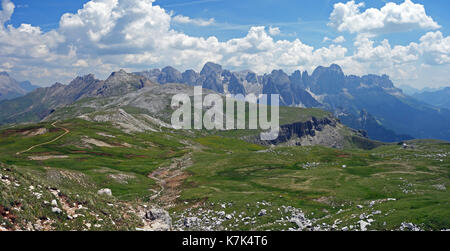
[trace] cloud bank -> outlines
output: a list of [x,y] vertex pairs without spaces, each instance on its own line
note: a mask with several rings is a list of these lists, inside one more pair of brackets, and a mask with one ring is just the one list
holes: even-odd
[[[161,7],[154,4],[154,0],[91,0],[75,13],[67,13],[62,16],[57,29],[43,33],[40,28],[25,23],[16,28],[11,25],[5,27],[4,23],[9,20],[14,10],[14,4],[9,0],[2,0],[3,10],[0,14],[0,63],[0,70],[12,71],[16,76],[41,84],[48,85],[56,81],[67,81],[79,74],[93,73],[102,78],[121,67],[130,70],[140,70],[171,65],[181,70],[190,69],[200,70],[203,65],[209,61],[220,63],[225,67],[238,70],[249,69],[263,74],[277,68],[290,72],[299,69],[310,71],[318,65],[340,64],[348,74],[386,73],[397,79],[407,81],[413,78],[420,79],[416,69],[422,65],[450,65],[450,37],[446,37],[439,31],[431,31],[422,36],[421,40],[405,46],[392,46],[387,39],[378,44],[373,41],[374,33],[381,31],[418,28],[423,29],[435,29],[440,26],[426,15],[423,6],[415,4],[408,0],[399,5],[389,3],[379,10],[371,9],[361,12],[362,5],[353,1],[336,4],[330,18],[330,25],[341,31],[353,32],[358,34],[353,44],[355,50],[349,55],[349,49],[341,45],[346,39],[342,36],[337,37],[329,46],[316,48],[303,42],[298,38],[292,41],[274,39],[280,32],[278,27],[253,26],[244,37],[221,41],[215,37],[200,37],[190,36],[173,28],[171,23],[178,23],[202,26],[213,25],[214,20],[195,19],[180,15],[174,16]],[[363,24],[360,28],[350,24],[354,18],[372,20],[375,24]],[[401,15],[395,14],[400,10],[406,9],[412,13]]]

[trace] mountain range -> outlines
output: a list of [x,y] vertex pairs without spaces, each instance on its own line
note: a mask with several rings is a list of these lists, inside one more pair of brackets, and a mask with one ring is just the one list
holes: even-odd
[[199,85],[223,94],[280,94],[281,98],[280,104],[286,106],[313,107],[324,109],[332,112],[345,124],[355,129],[366,130],[371,139],[389,142],[399,141],[414,138],[433,138],[450,140],[450,110],[437,108],[417,100],[403,93],[401,89],[396,88],[388,76],[367,75],[362,77],[344,74],[340,66],[334,64],[329,67],[318,67],[312,73],[297,71],[289,75],[281,70],[274,70],[269,74],[259,75],[250,71],[232,72],[215,63],[207,63],[199,74],[191,69],[182,73],[170,66],[161,69],[155,69],[135,73],[160,84],[173,83],[183,83],[189,85]]
[[417,93],[413,95],[412,96],[417,99],[426,103],[439,107],[443,108],[450,109],[450,87],[446,87],[446,88],[438,90],[421,92],[422,93]]
[[199,86],[223,94],[280,94],[280,105],[295,107],[318,108],[331,112],[346,125],[357,130],[365,130],[371,139],[387,142],[393,142],[406,140],[414,138],[432,138],[450,140],[450,110],[434,107],[404,94],[400,89],[396,88],[388,76],[367,75],[362,77],[344,74],[340,66],[334,64],[329,67],[318,67],[312,73],[296,71],[290,75],[281,70],[274,70],[269,74],[259,75],[251,71],[232,72],[215,63],[207,63],[200,72],[188,70],[183,73],[174,68],[169,66],[162,69],[153,69],[141,72],[127,73],[123,70],[113,73],[105,80],[97,80],[93,74],[75,78],[69,85],[57,83],[50,87],[38,89],[24,96],[0,102],[0,124],[7,124],[42,120],[59,108],[87,98],[123,96],[146,87],[173,83],[191,86]]
[[98,80],[91,74],[84,76],[75,78],[69,85],[64,85],[60,83],[56,83],[50,87],[40,88],[24,96],[13,99],[0,102],[0,123],[5,124],[29,122],[36,122],[41,120],[58,108],[68,105],[85,98],[102,97],[123,95],[129,92],[134,91],[153,84],[148,79],[135,75],[127,73],[121,69],[121,71],[112,73],[108,79],[104,80]]
[[442,90],[446,88],[447,87],[439,87],[435,88],[431,87],[425,87],[421,89],[416,88],[408,85],[400,85],[397,87],[403,91],[403,93],[404,93],[410,96],[412,96],[416,94],[424,93],[425,92],[434,92]]
[[9,76],[10,75],[6,72],[0,72],[0,101],[2,100],[9,99],[13,99],[24,95],[38,88],[38,87],[32,84],[28,81],[26,81],[20,82]]

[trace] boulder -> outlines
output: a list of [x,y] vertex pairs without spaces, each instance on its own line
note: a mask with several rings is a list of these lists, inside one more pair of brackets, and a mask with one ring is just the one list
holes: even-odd
[[158,209],[154,208],[155,209],[151,209],[146,213],[145,217],[150,220],[153,221],[160,221],[168,225],[171,225],[172,221],[172,220],[168,212],[162,209]]
[[146,212],[143,217],[145,222],[148,222],[147,227],[141,230],[150,231],[171,231],[172,227],[172,220],[168,212],[162,209],[154,208]]
[[62,213],[62,210],[56,207],[53,207],[52,210],[53,213],[60,214]]
[[370,223],[362,220],[360,220],[359,223],[360,223],[360,227],[361,231],[367,231],[367,227],[371,225]]
[[112,196],[112,192],[111,189],[105,188],[106,189],[102,189],[97,192],[98,195],[103,195]]
[[258,213],[258,216],[263,216],[267,214],[267,210],[263,209]]

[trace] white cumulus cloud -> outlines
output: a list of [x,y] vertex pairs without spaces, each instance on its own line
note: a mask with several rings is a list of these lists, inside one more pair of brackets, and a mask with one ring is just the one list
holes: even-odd
[[432,65],[435,64],[446,64],[450,63],[450,37],[444,37],[441,31],[435,32],[429,32],[420,38],[420,49],[422,54],[425,55],[425,59],[427,63]]
[[[191,17],[174,16],[159,6],[154,4],[154,0],[91,0],[75,13],[66,13],[60,18],[59,27],[47,32],[29,24],[22,24],[17,27],[0,25],[0,57],[1,67],[11,72],[20,79],[28,79],[37,84],[48,85],[58,81],[67,83],[77,75],[93,73],[102,78],[121,68],[137,71],[156,67],[173,66],[181,70],[192,69],[199,71],[206,62],[213,61],[233,70],[249,69],[261,73],[266,73],[276,69],[282,69],[288,72],[300,69],[310,71],[320,65],[341,64],[346,73],[359,75],[368,73],[392,75],[394,79],[407,81],[412,78],[424,78],[428,75],[417,76],[421,65],[440,65],[443,70],[443,74],[447,74],[450,63],[450,37],[446,37],[439,31],[426,33],[420,40],[403,46],[390,44],[388,40],[384,40],[380,43],[375,42],[368,29],[361,29],[354,43],[354,50],[350,50],[342,45],[345,40],[344,36],[323,39],[334,43],[316,48],[303,42],[300,38],[291,41],[274,39],[280,32],[279,28],[259,26],[251,27],[245,36],[223,41],[214,36],[206,37],[191,36],[176,30],[171,25],[175,22],[194,22]],[[12,13],[4,7],[1,16],[9,19]],[[12,10],[9,0],[3,0],[2,4]]]
[[172,22],[183,24],[190,24],[198,26],[209,26],[215,23],[215,19],[213,18],[207,19],[209,20],[199,19],[195,19],[185,16],[181,15],[177,15],[172,18]]
[[342,43],[346,41],[347,40],[343,37],[345,36],[339,36],[332,41],[335,43]]
[[351,33],[360,33],[364,32],[373,33],[386,33],[403,31],[407,31],[415,29],[436,29],[440,28],[440,25],[427,15],[423,5],[414,3],[410,0],[406,0],[402,3],[398,4],[391,2],[386,3],[386,5],[380,9],[372,8],[366,9],[363,13],[360,8],[364,7],[364,2],[358,3],[352,0],[345,3],[337,3],[334,5],[334,9],[330,16],[329,26],[336,28],[339,32],[347,31]]
[[328,37],[324,37],[322,41],[323,43],[331,41],[337,44],[342,43],[344,43],[346,40],[344,36],[339,36],[334,39],[332,39]]
[[269,29],[269,34],[273,36],[279,35],[281,32],[280,28],[278,27],[274,27],[270,26]]
[[4,23],[10,20],[15,8],[15,5],[9,0],[2,0],[1,5],[2,7],[2,11],[0,11],[0,24],[2,27],[0,27],[1,28],[3,27]]

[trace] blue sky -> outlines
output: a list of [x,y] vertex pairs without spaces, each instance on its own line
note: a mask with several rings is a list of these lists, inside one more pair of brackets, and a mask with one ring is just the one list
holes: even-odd
[[[257,25],[269,26],[273,25],[283,29],[283,34],[278,38],[292,40],[298,37],[309,44],[320,46],[324,36],[336,37],[340,34],[327,26],[329,16],[333,9],[334,3],[346,1],[332,0],[297,1],[287,0],[192,0],[156,0],[155,4],[175,13],[196,18],[206,19],[213,18],[219,23],[223,23],[223,27],[209,27],[201,29],[197,27],[181,26],[175,27],[188,34],[198,36],[216,36],[221,40],[227,40],[232,38],[245,36],[250,27]],[[57,28],[62,14],[69,12],[74,13],[84,5],[89,0],[71,0],[67,1],[55,0],[14,0],[17,7],[10,23],[17,26],[24,22],[41,27],[43,31]],[[443,33],[450,35],[450,16],[448,12],[450,8],[450,0],[438,0],[426,1],[422,0],[413,2],[423,4],[426,8],[427,13],[441,25]],[[383,36],[398,44],[406,44],[413,40],[417,40],[424,33],[420,31],[411,31]],[[387,0],[366,0],[366,8],[380,8],[386,4]],[[403,0],[389,1],[400,4]]]
[[[104,34],[98,31],[99,40],[93,38],[90,26],[79,27],[70,34],[66,26],[60,27],[61,16],[66,13],[75,13],[90,1],[84,0],[0,0],[13,3],[15,7],[11,17],[5,21],[3,38],[18,36],[21,25],[29,24],[40,29],[40,35],[35,40],[43,41],[41,45],[29,44],[30,48],[47,48],[39,53],[32,50],[25,52],[23,48],[8,48],[12,52],[7,55],[0,54],[0,70],[6,70],[19,78],[27,78],[42,85],[48,85],[55,81],[67,82],[77,74],[93,72],[99,77],[107,77],[108,71],[123,68],[130,70],[139,70],[171,64],[182,70],[190,68],[198,70],[205,61],[216,61],[233,70],[249,69],[262,73],[274,68],[280,68],[290,72],[296,69],[310,70],[320,64],[340,63],[348,74],[388,73],[397,84],[405,84],[420,88],[429,87],[448,86],[447,74],[449,67],[450,17],[448,13],[450,2],[446,0],[412,0],[412,10],[425,17],[429,25],[422,25],[424,19],[398,25],[387,23],[381,28],[362,27],[346,28],[344,19],[334,26],[329,24],[337,3],[348,4],[347,0],[317,0],[313,1],[271,0],[194,0],[190,1],[170,0],[122,0],[110,11],[118,13],[130,11],[131,6],[141,2],[146,2],[143,12],[135,15],[149,15],[141,18],[156,19],[156,23],[145,32],[128,35],[138,40],[143,36],[159,35],[161,40],[145,40],[146,46],[134,43],[127,44],[116,34]],[[392,9],[401,8],[404,0],[356,0],[355,4],[365,3],[358,7],[361,14],[371,7],[381,13],[381,8],[388,4],[394,4]],[[192,40],[195,45],[173,47],[187,41],[180,34]],[[169,50],[167,53],[157,52],[154,44],[168,43],[157,51]],[[127,27],[114,19],[113,27]],[[61,42],[48,44],[48,36]],[[73,36],[84,32],[89,33],[86,38]],[[111,4],[116,0],[92,0]],[[285,62],[273,62],[278,58],[286,56]],[[60,63],[72,60],[71,64],[64,67]],[[166,17],[157,10],[154,6],[160,6]],[[93,16],[86,14],[79,17],[97,19]],[[18,51],[25,54],[15,57],[13,51]],[[431,42],[421,42],[426,34]],[[301,56],[290,58],[289,53],[296,53]],[[234,39],[241,39],[236,46],[232,45]],[[260,41],[252,41],[251,34],[257,37]],[[186,56],[175,56],[177,50]],[[266,41],[265,33],[274,41]],[[208,50],[210,46],[218,46],[218,49]],[[94,20],[89,25],[101,25]],[[14,31],[8,30],[8,25],[13,25]],[[262,49],[258,48],[262,43],[268,45]],[[426,12],[420,14],[421,5]],[[406,18],[395,22],[408,22]],[[262,30],[252,29],[264,25]],[[247,46],[250,40],[254,49]],[[214,41],[209,37],[216,37],[218,44]],[[55,62],[49,62],[49,58],[54,58]],[[27,53],[32,56],[25,60]],[[186,19],[176,19],[177,15]],[[384,58],[384,54],[389,54],[389,58]],[[364,17],[367,22],[373,21]]]

